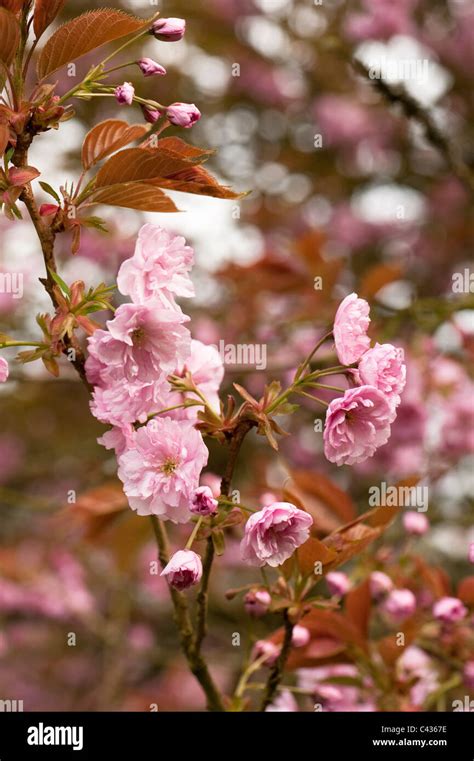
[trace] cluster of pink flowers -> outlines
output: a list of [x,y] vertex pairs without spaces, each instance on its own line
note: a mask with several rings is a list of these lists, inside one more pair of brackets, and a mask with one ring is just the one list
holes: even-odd
[[370,320],[368,303],[353,292],[343,300],[337,311],[333,329],[336,351],[341,364],[348,366],[358,363],[358,367],[353,369],[352,378],[357,385],[347,390],[344,395],[333,400],[327,410],[324,434],[324,450],[328,460],[339,465],[360,463],[373,455],[377,449],[387,442],[406,381],[406,369],[403,349],[387,344],[377,344],[370,349],[370,339],[367,333]]
[[134,255],[123,263],[118,274],[118,287],[121,294],[131,297],[131,302],[118,307],[113,318],[106,323],[106,330],[98,329],[89,339],[89,354],[86,364],[87,377],[94,386],[91,411],[101,421],[114,427],[99,440],[107,447],[115,449],[118,456],[118,472],[131,507],[140,515],[154,514],[177,523],[188,522],[198,503],[204,509],[203,495],[198,491],[200,474],[208,459],[208,452],[201,435],[194,427],[197,416],[196,407],[174,410],[168,409],[184,403],[184,395],[172,391],[167,379],[169,373],[182,374],[185,369],[192,373],[195,383],[217,404],[219,386],[223,376],[223,366],[217,351],[192,339],[185,323],[189,320],[174,299],[179,296],[194,296],[194,290],[189,274],[193,261],[193,252],[183,239],[151,223],[140,229]]

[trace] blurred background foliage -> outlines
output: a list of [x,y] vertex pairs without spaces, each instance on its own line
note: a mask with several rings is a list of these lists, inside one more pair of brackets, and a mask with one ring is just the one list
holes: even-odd
[[[113,281],[120,262],[132,252],[137,229],[146,218],[186,235],[196,250],[196,299],[185,307],[192,315],[193,335],[205,342],[266,343],[268,370],[227,367],[223,395],[238,381],[257,395],[267,379],[289,380],[292,370],[331,323],[338,301],[352,289],[371,302],[373,338],[393,341],[406,349],[409,380],[391,442],[363,467],[338,469],[324,461],[315,407],[307,402],[285,425],[290,432],[278,457],[253,436],[246,442],[235,481],[244,502],[257,505],[265,491],[281,496],[284,486],[313,513],[321,537],[366,509],[369,484],[410,479],[430,486],[430,533],[416,544],[419,556],[439,567],[455,583],[468,572],[467,548],[472,541],[472,418],[473,292],[453,293],[452,275],[469,267],[473,247],[472,196],[421,129],[353,68],[354,55],[366,60],[420,58],[430,61],[427,81],[408,81],[407,88],[440,127],[468,167],[474,169],[473,134],[474,11],[467,0],[401,0],[377,15],[377,2],[286,0],[210,0],[203,2],[125,0],[112,4],[146,18],[155,11],[187,19],[186,39],[170,46],[150,38],[122,60],[148,55],[167,67],[167,77],[142,79],[134,68],[124,72],[140,94],[164,102],[196,102],[204,117],[185,138],[216,151],[209,164],[222,181],[250,194],[240,203],[172,194],[183,214],[167,215],[101,208],[109,234],[88,231],[75,258],[65,238],[59,255],[60,271],[68,283],[79,277],[89,285]],[[148,574],[154,554],[149,525],[127,510],[115,473],[115,459],[95,442],[104,429],[88,413],[87,393],[64,361],[58,381],[36,366],[12,366],[12,380],[0,389],[0,572],[0,679],[2,696],[25,700],[25,710],[130,709],[190,710],[204,705],[179,655],[164,582]],[[236,530],[213,584],[209,648],[219,682],[229,688],[248,639],[267,634],[273,622],[250,624],[240,600],[225,601],[225,589],[255,578],[240,567]],[[38,246],[27,223],[1,221],[0,261],[3,271],[25,272],[25,294],[21,301],[0,293],[1,329],[20,338],[34,332],[34,313],[49,308],[37,279],[43,272]],[[100,120],[112,117],[141,122],[141,112],[118,106],[113,99],[75,103],[76,119],[38,138],[30,161],[55,188],[80,174],[79,149],[85,132]],[[408,551],[399,522],[359,562],[367,571]],[[103,4],[76,0],[65,4],[62,20]],[[212,445],[209,472],[221,473],[222,453]],[[65,71],[60,71],[59,93],[73,86]],[[78,77],[96,60],[89,55],[77,64]],[[242,647],[231,647],[232,632],[241,633]]]

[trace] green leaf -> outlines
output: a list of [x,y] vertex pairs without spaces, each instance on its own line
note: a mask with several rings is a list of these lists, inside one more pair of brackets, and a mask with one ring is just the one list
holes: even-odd
[[42,181],[38,181],[40,185],[44,191],[55,199],[60,206],[61,204],[61,200],[58,194],[51,185],[50,185],[46,182]]
[[50,269],[48,269],[49,272],[51,276],[56,283],[59,287],[64,295],[70,297],[71,293],[69,288],[67,285],[58,274]]

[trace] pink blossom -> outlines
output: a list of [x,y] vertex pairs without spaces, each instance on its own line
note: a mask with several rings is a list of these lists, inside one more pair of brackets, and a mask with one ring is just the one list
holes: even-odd
[[182,39],[185,33],[186,23],[184,19],[171,17],[169,18],[162,18],[155,21],[152,26],[151,32],[158,40],[171,42],[174,41],[178,41]]
[[323,435],[325,455],[329,461],[339,465],[360,463],[373,455],[378,447],[382,446],[388,441],[390,434],[390,427],[395,415],[384,395],[373,386],[366,385],[347,390],[344,395],[333,400],[329,405],[326,415],[326,422]]
[[326,576],[326,582],[331,595],[336,595],[341,597],[347,594],[352,585],[350,580],[346,574],[342,572],[334,571],[328,573]]
[[122,454],[125,450],[134,446],[134,441],[136,432],[132,425],[127,425],[122,427],[114,427],[97,439],[97,442],[109,450],[113,449],[117,455]]
[[138,429],[135,436],[134,448],[126,450],[118,459],[118,474],[124,485],[124,490],[129,500],[130,507],[140,515],[154,514],[177,523],[187,522],[191,516],[190,507],[192,498],[199,484],[199,476],[208,459],[208,451],[199,432],[189,423],[176,421],[166,417],[159,417],[151,420],[144,426]]
[[[192,338],[190,355],[183,364],[174,373],[178,375],[183,375],[185,371],[190,372],[194,382],[211,406],[216,412],[220,412],[219,388],[224,376],[224,366],[223,361],[217,349],[213,346],[208,346]],[[196,417],[198,407],[191,408],[185,411],[189,417]]]
[[186,360],[190,350],[190,332],[181,324],[189,319],[179,311],[149,305],[123,304],[116,310],[114,319],[106,323],[108,331],[98,330],[89,338],[89,353],[95,358],[85,366],[89,376],[95,379],[108,373],[113,369],[122,371],[126,381],[144,383],[160,379],[161,373],[167,373],[173,370],[177,364]]
[[174,554],[160,575],[165,576],[169,584],[180,591],[184,590],[199,583],[203,573],[201,557],[191,550],[180,550]]
[[436,619],[445,623],[454,623],[463,619],[466,615],[468,611],[461,601],[458,598],[446,596],[438,600],[433,607],[433,614]]
[[276,661],[280,653],[281,647],[272,642],[265,640],[258,640],[255,644],[252,653],[253,659],[256,660],[266,656],[263,662],[265,666],[272,666]]
[[145,57],[138,60],[137,64],[144,75],[146,77],[157,75],[166,75],[166,69],[160,64],[150,58]]
[[305,542],[309,536],[309,529],[313,522],[312,517],[307,513],[286,502],[277,502],[272,505],[266,506],[262,510],[251,515],[246,524],[244,537],[241,543],[241,558],[250,565],[261,566],[267,564],[273,567],[280,565],[293,554],[294,550]]
[[396,673],[401,682],[412,682],[416,680],[410,690],[410,701],[414,707],[423,706],[428,696],[439,687],[439,682],[438,675],[434,667],[433,660],[420,648],[416,646],[409,646],[404,651],[396,663]]
[[452,458],[474,453],[474,384],[471,382],[467,382],[453,395],[450,398],[445,413],[445,419],[441,430],[442,448],[447,455]]
[[380,344],[376,343],[374,347],[365,352],[360,360],[356,376],[361,384],[373,386],[383,393],[394,408],[402,401],[400,395],[405,387],[406,379],[406,367],[404,361],[404,351],[389,344]]
[[0,383],[4,383],[8,379],[9,373],[9,366],[7,361],[2,357],[0,357]]
[[474,660],[469,660],[471,661],[466,662],[464,666],[463,673],[463,678],[465,686],[470,690],[474,690]]
[[130,105],[132,104],[135,92],[134,86],[129,82],[124,82],[123,84],[115,88],[114,93],[116,99],[119,104],[123,104]]
[[358,298],[357,293],[352,293],[342,301],[336,313],[333,331],[337,355],[342,365],[349,365],[358,361],[371,344],[367,332],[370,321],[369,314],[370,309],[368,303],[363,299]]
[[244,606],[247,613],[253,617],[260,617],[266,614],[271,603],[271,595],[264,589],[251,589],[245,594],[244,601]]
[[299,648],[300,647],[305,647],[309,642],[311,638],[310,631],[306,627],[299,625],[295,625],[293,629],[292,636],[292,640],[291,640],[293,647]]
[[387,594],[393,590],[393,583],[390,577],[386,574],[380,571],[375,571],[370,574],[370,591],[375,600],[383,598]]
[[407,589],[395,589],[389,593],[382,606],[385,613],[386,613],[397,622],[402,621],[413,615],[416,609],[416,599],[413,593]]
[[176,102],[166,108],[166,116],[172,125],[187,128],[192,127],[201,117],[201,113],[195,104]]
[[409,534],[421,536],[427,532],[429,528],[429,523],[427,517],[421,513],[410,511],[403,515],[402,521],[405,529]]
[[298,712],[298,705],[292,693],[288,690],[282,690],[273,701],[266,709],[266,712]]
[[149,223],[140,228],[133,256],[122,263],[117,278],[118,288],[122,294],[129,295],[134,303],[142,304],[154,299],[162,302],[166,305],[174,305],[174,296],[191,297],[195,295],[194,287],[188,274],[194,262],[194,253],[192,248],[186,245],[185,239],[181,236],[176,236],[157,225]]
[[206,516],[216,514],[218,507],[218,501],[213,496],[211,489],[207,486],[199,486],[193,495],[190,507],[190,511],[194,514],[202,516]]
[[172,405],[168,396],[170,388],[163,375],[159,381],[146,383],[133,383],[125,382],[121,379],[116,381],[111,381],[109,385],[95,387],[90,404],[92,414],[101,422],[122,428],[127,425],[137,422],[145,423],[149,415]]

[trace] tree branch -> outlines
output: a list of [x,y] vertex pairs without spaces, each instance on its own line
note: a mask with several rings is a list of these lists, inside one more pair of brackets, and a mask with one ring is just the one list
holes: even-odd
[[442,155],[452,171],[470,192],[474,194],[474,175],[470,168],[463,159],[460,153],[437,125],[429,112],[421,106],[417,100],[410,95],[402,85],[394,85],[381,78],[371,78],[369,69],[360,59],[353,59],[352,64],[355,70],[370,82],[379,93],[391,104],[396,104],[400,105],[406,117],[410,119],[414,119],[423,127],[427,139]]
[[264,695],[261,702],[260,711],[264,712],[268,706],[271,704],[283,677],[284,670],[291,647],[292,637],[294,625],[290,620],[288,615],[288,611],[284,611],[284,620],[285,632],[281,650],[278,658],[271,670],[268,678]]
[[[186,596],[169,585],[170,593],[174,609],[174,619],[179,632],[181,645],[191,671],[199,682],[207,698],[207,706],[209,710],[223,712],[225,709],[222,698],[214,682],[204,659],[196,649],[193,640],[193,631]],[[156,516],[152,515],[151,520],[158,548],[158,554],[161,566],[165,567],[169,560],[169,547],[166,532],[161,522]]]

